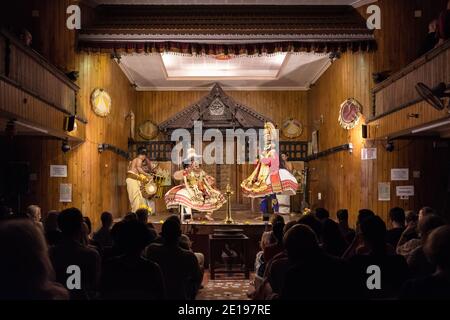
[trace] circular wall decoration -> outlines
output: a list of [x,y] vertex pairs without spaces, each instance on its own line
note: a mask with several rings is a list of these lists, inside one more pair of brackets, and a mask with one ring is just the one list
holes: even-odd
[[155,138],[158,134],[158,128],[154,123],[149,120],[148,120],[144,122],[138,127],[138,132],[139,136],[146,140],[151,140]]
[[291,118],[283,122],[281,131],[284,136],[291,139],[297,138],[301,136],[303,132],[303,124],[299,121]]
[[104,117],[105,117],[110,114],[111,110],[111,97],[104,89],[98,88],[92,92],[91,97],[91,102],[94,113],[99,116]]
[[361,112],[362,108],[360,104],[354,99],[348,99],[342,103],[340,108],[339,117],[338,121],[342,128],[349,130],[354,128],[359,123],[361,116]]

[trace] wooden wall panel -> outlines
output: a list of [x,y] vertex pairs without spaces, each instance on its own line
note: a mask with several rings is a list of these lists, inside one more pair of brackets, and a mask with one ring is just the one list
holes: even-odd
[[[38,0],[20,8],[19,13],[22,22],[33,33],[33,47],[55,65],[64,71],[76,70],[80,72],[77,84],[80,88],[78,96],[78,113],[88,120],[84,133],[85,142],[73,146],[73,150],[65,154],[61,153],[61,141],[43,137],[28,139],[17,138],[14,149],[10,148],[16,159],[30,162],[38,180],[32,183],[32,192],[23,199],[22,206],[34,203],[41,205],[44,212],[53,209],[62,209],[68,206],[78,206],[98,227],[100,213],[105,210],[111,211],[116,218],[123,215],[129,210],[125,184],[127,160],[109,151],[98,153],[98,144],[103,143],[111,144],[124,150],[128,150],[128,140],[130,129],[130,121],[125,117],[136,104],[136,94],[123,73],[107,54],[99,55],[78,54],[75,49],[76,32],[66,28],[66,9],[68,5],[80,3],[80,1],[62,0]],[[94,88],[104,88],[112,97],[112,113],[106,118],[98,117],[92,112],[89,99]],[[59,186],[61,182],[73,183],[73,202],[67,205],[59,203]],[[49,164],[68,164],[68,178],[49,178]],[[89,15],[89,7],[82,6],[82,16]],[[31,17],[31,9],[39,10],[39,17]],[[50,113],[46,115],[50,124],[54,120]]]
[[[225,92],[238,102],[243,104],[270,118],[280,127],[284,120],[291,118],[299,119],[305,126],[302,136],[297,140],[306,140],[308,136],[307,117],[307,92],[303,91],[227,91]],[[150,120],[158,124],[199,100],[209,92],[205,91],[152,91],[150,92],[137,92],[137,101],[135,113],[137,126],[145,120]]]
[[[326,207],[333,215],[340,208],[350,209],[350,219],[353,224],[356,220],[357,211],[362,208],[370,208],[385,218],[390,207],[400,205],[408,209],[417,209],[424,204],[444,208],[446,199],[444,181],[448,171],[448,150],[432,150],[433,141],[426,140],[418,141],[398,142],[398,149],[392,153],[387,153],[384,148],[385,141],[371,142],[363,140],[361,136],[361,125],[350,131],[342,129],[337,122],[340,104],[347,98],[354,98],[361,103],[366,120],[370,114],[372,103],[370,91],[373,87],[372,73],[386,70],[397,71],[418,57],[418,52],[427,31],[428,22],[444,8],[444,1],[415,1],[401,0],[397,1],[381,0],[377,2],[382,11],[382,29],[375,32],[379,51],[372,53],[346,53],[328,69],[308,94],[308,103],[310,131],[319,129],[319,143],[321,151],[347,143],[352,143],[354,148],[352,154],[346,151],[313,161],[309,165],[311,170],[310,191],[311,204],[316,207],[321,206]],[[395,197],[394,183],[391,187],[391,202],[378,202],[378,182],[387,182],[391,168],[399,167],[420,168],[425,180],[409,181],[415,185],[417,196],[404,203]],[[370,129],[371,134],[380,137],[397,128],[406,121],[406,114],[399,115],[392,114],[387,124],[380,118],[378,129]],[[360,161],[361,148],[373,146],[378,148],[378,160]],[[418,106],[423,114],[433,117],[431,110],[425,106]],[[414,9],[423,9],[423,18],[414,18]],[[440,157],[441,161],[434,166],[430,165],[435,157]],[[364,17],[367,5],[358,10]],[[435,183],[436,188],[432,190],[425,184]],[[318,200],[318,193],[322,194],[322,200]],[[440,192],[437,196],[438,184]]]

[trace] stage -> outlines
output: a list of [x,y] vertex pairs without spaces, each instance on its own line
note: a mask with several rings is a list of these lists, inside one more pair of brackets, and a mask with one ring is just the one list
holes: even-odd
[[[233,224],[225,224],[226,211],[220,210],[213,213],[214,221],[209,221],[204,218],[204,214],[194,213],[192,221],[182,223],[182,231],[189,236],[192,242],[192,251],[204,253],[205,257],[205,268],[209,265],[210,248],[209,245],[209,235],[214,233],[215,229],[241,229],[243,233],[249,238],[248,243],[248,252],[249,266],[250,270],[254,269],[253,263],[257,252],[261,250],[259,242],[264,231],[272,230],[269,222],[263,222],[261,214],[256,214],[249,211],[234,211],[232,214]],[[172,213],[166,212],[149,216],[149,220],[153,223],[157,232],[161,232],[161,227],[164,220]],[[292,220],[297,220],[301,214],[293,213],[295,214],[283,214],[286,223]]]

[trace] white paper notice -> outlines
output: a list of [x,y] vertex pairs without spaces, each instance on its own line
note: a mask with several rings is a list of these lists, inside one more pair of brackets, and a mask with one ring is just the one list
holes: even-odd
[[65,165],[50,165],[50,177],[67,177],[67,166]]
[[377,149],[375,148],[365,148],[361,149],[361,159],[364,160],[372,160],[377,159]]
[[397,168],[395,169],[391,169],[391,181],[408,181],[409,179],[409,169],[407,168]]
[[414,186],[397,186],[396,189],[396,195],[399,197],[409,197],[414,196]]
[[378,184],[378,200],[381,201],[389,201],[391,200],[390,189],[390,183],[388,182],[381,182],[379,183]]
[[66,183],[61,183],[60,186],[60,202],[72,202],[72,184]]

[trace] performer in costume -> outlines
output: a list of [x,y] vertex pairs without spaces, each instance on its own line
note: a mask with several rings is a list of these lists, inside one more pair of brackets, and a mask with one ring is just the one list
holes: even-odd
[[167,192],[165,196],[166,207],[169,209],[176,208],[181,205],[183,210],[190,214],[192,209],[207,213],[205,218],[209,220],[213,220],[212,216],[212,212],[219,209],[226,201],[224,196],[215,186],[215,179],[202,170],[198,161],[201,156],[200,156],[195,153],[195,149],[191,148],[187,152],[187,156],[184,160],[185,165],[185,169],[179,171],[174,174],[174,179],[183,181],[180,185],[174,187]]
[[275,142],[278,138],[276,129],[272,123],[266,122],[264,130],[264,149],[260,156],[255,169],[250,176],[241,183],[241,187],[243,191],[244,196],[252,198],[267,198],[262,203],[261,209],[265,214],[269,204],[266,202],[271,202],[276,212],[278,203],[275,196],[279,194],[288,196],[295,195],[298,185],[296,178],[287,170],[280,167],[279,155],[275,149]]
[[[278,204],[279,209],[278,212],[280,213],[289,214],[290,212],[290,199],[291,195],[287,194],[277,194],[276,197]],[[292,164],[288,161],[288,154],[284,153],[281,154],[280,165],[280,169],[284,169],[288,171],[289,173],[293,174],[293,168]]]
[[152,181],[153,179],[151,174],[145,170],[144,165],[149,163],[146,163],[146,158],[147,150],[141,146],[138,150],[138,154],[136,158],[129,162],[126,181],[128,195],[132,213],[135,212],[140,208],[150,208],[151,204],[142,194],[142,189],[144,185]]

